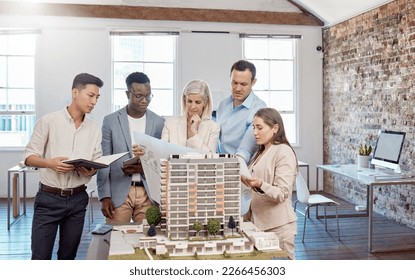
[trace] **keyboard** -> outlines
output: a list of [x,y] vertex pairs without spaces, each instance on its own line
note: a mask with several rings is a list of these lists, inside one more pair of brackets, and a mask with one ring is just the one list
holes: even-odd
[[405,178],[403,174],[395,173],[387,173],[378,171],[376,170],[366,169],[364,170],[359,170],[359,173],[357,174],[367,177],[376,181],[385,180],[389,180],[400,179]]

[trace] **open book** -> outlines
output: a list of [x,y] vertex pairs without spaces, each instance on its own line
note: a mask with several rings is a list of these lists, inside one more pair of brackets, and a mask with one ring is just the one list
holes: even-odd
[[130,152],[122,152],[124,153],[119,153],[111,155],[103,156],[93,161],[85,159],[80,158],[76,159],[71,159],[63,161],[64,163],[71,164],[77,167],[82,167],[99,169],[108,167],[111,163],[125,155],[129,153]]

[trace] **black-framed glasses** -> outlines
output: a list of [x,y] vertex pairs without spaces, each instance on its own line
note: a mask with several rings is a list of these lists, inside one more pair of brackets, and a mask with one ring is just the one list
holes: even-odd
[[153,96],[153,94],[143,95],[135,93],[129,90],[127,91],[132,94],[138,101],[141,101],[145,99],[148,102],[152,100]]

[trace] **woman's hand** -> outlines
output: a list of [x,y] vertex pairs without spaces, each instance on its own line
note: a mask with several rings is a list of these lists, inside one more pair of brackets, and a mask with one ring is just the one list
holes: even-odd
[[260,178],[254,177],[249,178],[245,176],[242,175],[241,178],[242,183],[249,187],[250,187],[256,192],[264,193],[261,189],[262,184],[262,180]]
[[188,129],[190,125],[190,131],[192,132],[192,136],[198,133],[199,126],[202,120],[199,115],[195,114],[196,115],[191,116],[189,120],[188,121]]

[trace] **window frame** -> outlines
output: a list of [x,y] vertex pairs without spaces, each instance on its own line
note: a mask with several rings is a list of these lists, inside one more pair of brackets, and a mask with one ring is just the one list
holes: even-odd
[[[300,136],[299,119],[300,121],[299,98],[300,94],[299,89],[299,51],[302,35],[291,35],[269,34],[249,34],[241,33],[240,37],[242,40],[242,50],[243,58],[254,63],[260,60],[264,61],[268,61],[269,65],[273,61],[285,61],[288,59],[270,59],[269,57],[261,59],[256,58],[252,58],[246,57],[245,46],[245,39],[266,39],[270,40],[274,39],[287,40],[293,40],[293,67],[292,71],[293,75],[292,89],[293,95],[293,110],[278,110],[282,114],[292,114],[294,118],[293,123],[295,124],[295,128],[293,130],[295,141],[291,141],[289,138],[291,146],[300,146]],[[268,92],[274,91],[268,87]],[[268,77],[269,82],[272,77]],[[268,106],[269,106],[268,102],[264,100]]]
[[[111,51],[111,81],[112,85],[111,90],[111,112],[114,112],[127,105],[127,102],[119,108],[116,107],[115,100],[115,92],[121,90],[125,91],[126,87],[125,85],[121,88],[116,87],[115,82],[114,68],[115,62],[134,63],[142,63],[143,65],[155,63],[171,63],[169,62],[152,61],[140,60],[118,61],[114,60],[114,42],[113,37],[118,36],[175,36],[174,47],[174,58],[172,63],[173,67],[173,82],[171,90],[172,94],[173,109],[172,116],[176,114],[177,110],[181,105],[177,102],[176,93],[177,84],[178,50],[179,32],[173,31],[117,31],[113,30],[115,31],[110,31]],[[151,75],[149,75],[153,96],[155,90],[167,90],[163,88],[157,88],[154,84]],[[148,75],[145,70],[143,72]],[[164,117],[165,115],[159,114]]]
[[[27,141],[29,141],[30,137],[33,132],[34,127],[36,123],[37,116],[36,111],[36,88],[35,84],[36,70],[36,66],[37,44],[38,40],[37,35],[40,34],[40,30],[22,29],[8,29],[6,30],[0,30],[0,36],[9,36],[30,35],[34,35],[34,49],[32,54],[17,54],[9,51],[5,53],[0,53],[0,57],[5,57],[7,62],[11,58],[17,58],[26,57],[33,58],[33,87],[19,86],[10,86],[8,81],[9,65],[10,64],[6,63],[5,70],[6,79],[5,80],[6,85],[0,87],[1,90],[5,90],[6,94],[6,100],[10,99],[10,95],[9,91],[18,90],[33,90],[33,100],[34,100],[32,109],[28,109],[10,110],[6,108],[4,109],[0,109],[0,118],[12,118],[16,116],[26,117],[28,119],[29,123],[25,129],[17,130],[15,132],[22,132],[27,135]],[[21,145],[2,145],[0,142],[0,150],[14,150],[12,149],[20,150],[24,148],[27,144],[27,143],[21,143]],[[1,132],[14,131],[13,129],[9,130],[1,130]],[[34,120],[30,123],[30,117]],[[10,122],[13,123],[13,118]],[[7,105],[8,103],[4,104]]]

